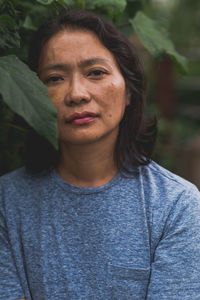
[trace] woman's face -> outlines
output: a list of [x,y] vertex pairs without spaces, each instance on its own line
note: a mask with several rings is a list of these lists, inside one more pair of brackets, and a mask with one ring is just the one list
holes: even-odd
[[39,62],[39,77],[48,88],[49,96],[56,108],[58,113],[58,126],[60,142],[71,145],[93,143],[102,139],[115,141],[119,130],[119,124],[124,114],[125,108],[129,101],[126,92],[125,81],[111,52],[103,46],[97,37],[92,32],[81,30],[70,31],[66,30],[60,32],[49,40],[42,49]]

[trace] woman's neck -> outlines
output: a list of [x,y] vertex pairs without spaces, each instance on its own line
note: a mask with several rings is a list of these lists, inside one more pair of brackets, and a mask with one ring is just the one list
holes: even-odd
[[67,182],[76,186],[87,187],[91,187],[100,186],[105,184],[111,180],[116,174],[118,170],[114,161],[114,154],[113,149],[114,149],[113,145],[105,145],[105,143],[103,148],[98,144],[84,145],[61,145],[61,159],[59,164],[57,170],[60,176]]

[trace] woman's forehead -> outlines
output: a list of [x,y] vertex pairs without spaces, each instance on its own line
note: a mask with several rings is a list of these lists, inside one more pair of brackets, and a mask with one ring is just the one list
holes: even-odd
[[80,64],[84,65],[88,64],[97,63],[112,64],[118,67],[114,57],[112,53],[104,46],[95,34],[89,31],[83,30],[62,30],[52,37],[44,46],[41,52],[39,63],[39,65],[47,64],[51,64],[52,61],[57,64],[64,61],[69,64],[75,61]]
[[74,51],[75,50],[81,50],[78,48],[75,47],[77,46],[81,46],[81,48],[86,47],[84,48],[94,47],[97,49],[103,49],[110,52],[102,43],[96,34],[91,31],[87,30],[77,29],[73,30],[63,29],[54,35],[45,43],[44,47],[49,48],[47,47],[56,48],[64,46],[66,50],[71,48],[72,46]]

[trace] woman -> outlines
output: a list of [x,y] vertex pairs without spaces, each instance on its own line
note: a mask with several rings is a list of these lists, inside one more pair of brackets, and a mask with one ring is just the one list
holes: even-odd
[[49,90],[49,97],[57,109],[60,150],[59,155],[49,154],[48,150],[41,150],[41,157],[37,160],[32,156],[34,164],[29,161],[28,170],[23,168],[1,177],[1,234],[0,299],[80,299],[177,299],[200,299],[200,285],[199,281],[200,269],[200,202],[199,192],[192,184],[169,172],[150,160],[155,139],[155,124],[149,124],[145,119],[143,94],[145,86],[143,74],[137,57],[129,42],[108,22],[87,11],[68,11],[46,25],[38,32],[34,41],[34,51],[31,55],[31,66]]

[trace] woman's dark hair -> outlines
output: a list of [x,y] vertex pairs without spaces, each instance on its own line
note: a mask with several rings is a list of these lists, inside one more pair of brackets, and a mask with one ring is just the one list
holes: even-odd
[[[62,13],[62,14],[54,18],[40,28],[33,38],[33,42],[30,48],[29,59],[29,64],[31,69],[37,72],[38,68],[38,63],[41,51],[46,42],[59,32],[65,30],[87,30],[92,32],[98,37],[100,41],[114,56],[124,78],[126,85],[127,93],[130,98],[130,103],[127,107],[123,118],[121,122],[115,150],[115,160],[118,167],[121,167],[123,161],[127,161],[130,165],[145,165],[150,162],[156,138],[156,121],[151,122],[147,120],[145,111],[144,94],[146,86],[146,82],[143,70],[137,54],[133,46],[128,39],[123,36],[112,24],[93,13],[85,10],[69,10]],[[40,138],[35,134],[30,140],[27,163],[27,167],[33,172],[37,172],[55,166],[58,162],[60,154],[53,150],[47,141],[42,143]],[[39,150],[35,150],[35,145],[39,145]],[[38,137],[40,141],[39,144],[35,141]]]

